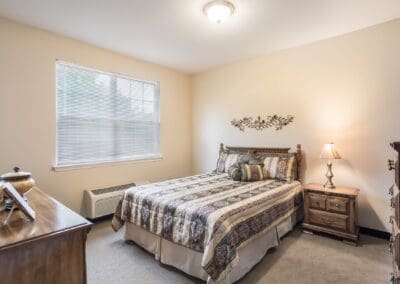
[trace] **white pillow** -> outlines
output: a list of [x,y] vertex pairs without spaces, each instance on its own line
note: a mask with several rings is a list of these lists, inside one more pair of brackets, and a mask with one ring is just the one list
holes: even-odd
[[225,162],[225,165],[224,172],[228,172],[228,169],[238,160],[239,154],[228,154],[228,156]]

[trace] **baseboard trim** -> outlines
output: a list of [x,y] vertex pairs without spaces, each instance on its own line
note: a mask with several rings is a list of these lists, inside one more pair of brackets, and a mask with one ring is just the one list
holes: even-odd
[[360,233],[372,236],[383,239],[388,240],[390,239],[391,234],[388,232],[378,230],[365,227],[360,227]]

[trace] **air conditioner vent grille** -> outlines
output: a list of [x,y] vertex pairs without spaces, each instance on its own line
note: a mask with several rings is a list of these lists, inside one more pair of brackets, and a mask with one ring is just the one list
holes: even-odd
[[112,192],[118,191],[125,190],[131,187],[136,186],[136,184],[135,183],[131,183],[129,184],[121,185],[117,186],[100,189],[91,190],[90,192],[94,194],[95,195],[99,195]]

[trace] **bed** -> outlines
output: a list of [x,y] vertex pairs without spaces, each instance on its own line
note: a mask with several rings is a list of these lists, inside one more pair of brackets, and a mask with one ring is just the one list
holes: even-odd
[[211,283],[232,283],[240,279],[256,264],[261,260],[270,248],[278,246],[281,238],[290,231],[297,222],[302,219],[301,158],[301,146],[297,145],[296,153],[289,153],[290,148],[269,148],[225,147],[221,143],[220,154],[224,151],[241,154],[250,152],[263,157],[292,155],[295,161],[295,168],[291,169],[295,174],[295,179],[288,180],[276,179],[268,179],[252,182],[234,181],[227,172],[213,172],[129,188],[119,203],[111,225],[116,230],[125,227],[124,239],[134,242],[154,255],[161,263],[173,266],[190,275]]

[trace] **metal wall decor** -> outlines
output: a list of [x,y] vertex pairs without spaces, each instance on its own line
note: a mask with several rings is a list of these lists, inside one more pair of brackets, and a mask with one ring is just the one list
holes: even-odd
[[239,120],[233,119],[230,123],[235,127],[239,128],[240,131],[244,131],[246,127],[249,128],[253,128],[260,131],[264,129],[265,128],[275,127],[275,130],[280,130],[285,126],[289,124],[294,120],[294,116],[290,115],[288,115],[285,117],[280,116],[276,115],[271,115],[273,116],[267,116],[267,118],[262,120],[260,116],[259,115],[257,119],[253,119],[252,117],[245,117]]

